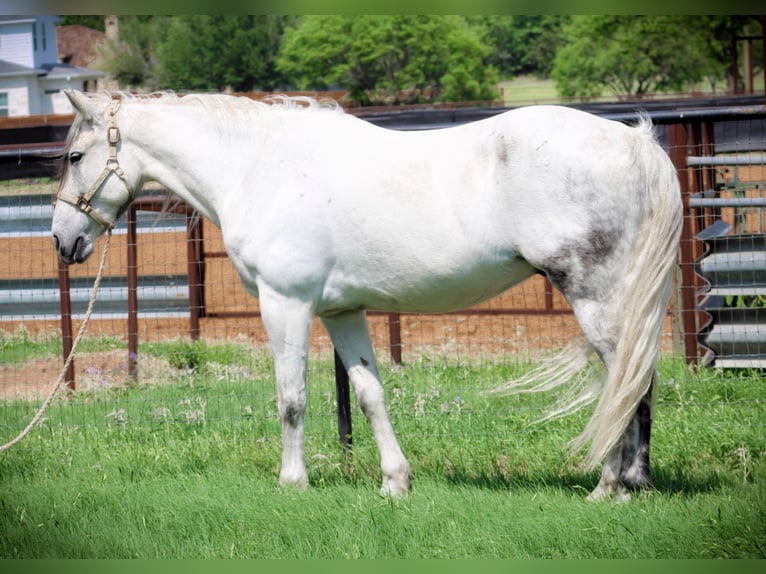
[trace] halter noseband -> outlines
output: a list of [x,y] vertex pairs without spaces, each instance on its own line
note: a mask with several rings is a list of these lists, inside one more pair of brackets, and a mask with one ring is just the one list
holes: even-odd
[[[103,171],[87,193],[77,196],[63,192],[60,186],[56,198],[71,204],[100,224],[108,231],[112,230],[116,222],[98,212],[91,204],[92,199],[105,183],[109,176],[114,174],[120,178],[126,186],[129,196],[129,202],[133,200],[135,193],[127,181],[117,159],[117,145],[120,141],[120,131],[116,124],[116,113],[120,106],[121,100],[113,99],[109,107],[110,124],[107,130],[107,137],[109,145],[109,156]],[[63,185],[63,178],[60,185]]]

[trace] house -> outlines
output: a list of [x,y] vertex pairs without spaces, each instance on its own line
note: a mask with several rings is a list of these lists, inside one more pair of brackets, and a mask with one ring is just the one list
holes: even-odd
[[31,16],[13,16],[1,15],[0,20],[0,117],[72,113],[72,109],[62,90],[69,89],[85,90],[88,84],[106,76],[105,72],[91,70],[66,63],[59,62],[57,45],[56,22],[59,18],[53,15]]

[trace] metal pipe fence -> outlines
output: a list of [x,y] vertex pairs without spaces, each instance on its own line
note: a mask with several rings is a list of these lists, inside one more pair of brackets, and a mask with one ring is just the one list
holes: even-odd
[[[121,351],[125,368],[103,367],[99,372],[124,372],[125,382],[152,375],[151,371],[141,374],[139,344],[157,341],[246,341],[249,346],[266,349],[266,337],[260,325],[258,302],[245,294],[227,258],[219,230],[196,216],[188,205],[168,204],[161,190],[149,189],[136,200],[116,232],[107,272],[118,301],[111,306],[103,303],[94,320],[93,334],[127,340],[127,352]],[[699,273],[699,262],[710,252],[704,231],[722,220],[739,234],[764,234],[763,219],[766,136],[766,112],[763,106],[748,105],[699,110],[658,110],[647,112],[678,171],[685,216],[679,255],[677,290],[669,311],[663,349],[666,354],[682,356],[687,365],[715,364],[707,337],[711,331],[711,313],[704,307],[710,282]],[[472,309],[434,316],[381,313],[370,313],[371,334],[384,362],[391,365],[435,360],[446,356],[454,365],[486,361],[534,360],[546,351],[564,345],[579,329],[566,302],[544,277],[535,277],[500,297]],[[0,201],[0,240],[3,244],[0,269],[0,332],[13,333],[21,328],[34,338],[58,332],[66,355],[76,323],[81,319],[82,305],[71,294],[93,275],[91,266],[72,270],[58,265],[45,228],[49,223],[50,205],[36,207],[41,225],[2,233],[3,225],[11,229],[12,211],[25,205],[24,179]],[[337,409],[350,414],[348,380],[320,326],[312,329],[313,349],[335,366]],[[52,313],[39,304],[39,291],[53,280],[58,288],[61,306]],[[88,367],[76,374],[74,366],[66,378],[73,389],[90,389]],[[638,116],[634,111],[599,114],[618,121],[633,122]],[[452,114],[453,121],[501,112],[496,109]],[[340,438],[351,436],[349,414],[338,421]],[[53,195],[55,180],[42,185],[43,195]],[[11,294],[25,291],[27,301],[11,302]],[[13,373],[0,378],[0,385],[10,386]],[[174,290],[153,289],[153,285],[176,285]],[[396,127],[396,119],[387,114],[384,121]],[[753,326],[757,339],[760,314]],[[49,161],[40,164],[50,173]],[[22,362],[18,369],[32,368]],[[1,216],[6,206],[10,215]],[[751,353],[750,362],[760,357]]]

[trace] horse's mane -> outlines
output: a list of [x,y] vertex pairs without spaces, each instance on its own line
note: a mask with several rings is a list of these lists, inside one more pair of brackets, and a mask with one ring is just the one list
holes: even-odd
[[265,96],[261,99],[257,99],[247,96],[241,96],[218,93],[196,93],[180,94],[170,91],[166,91],[143,94],[138,94],[126,92],[103,91],[94,93],[94,97],[109,99],[117,98],[127,103],[137,102],[142,103],[156,102],[161,104],[198,106],[215,113],[225,113],[229,111],[236,113],[258,113],[271,109],[307,111],[331,111],[342,112],[342,108],[335,100],[325,99],[319,99],[303,96],[290,96],[279,94]]

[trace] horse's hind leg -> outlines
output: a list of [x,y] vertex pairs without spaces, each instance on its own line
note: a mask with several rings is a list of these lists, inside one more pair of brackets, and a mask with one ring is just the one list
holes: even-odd
[[[608,320],[608,305],[600,302],[590,297],[574,297],[569,294],[566,286],[561,290],[567,295],[579,324],[587,340],[593,345],[606,368],[609,369],[617,343],[617,335]],[[621,442],[613,447],[606,457],[603,466],[600,481],[588,498],[592,500],[599,500],[614,495],[621,496],[625,493],[620,477],[623,447]]]
[[[599,483],[589,497],[593,501],[613,496],[620,501],[629,498],[629,491],[651,487],[649,452],[652,419],[653,389],[651,388],[641,401],[623,435],[607,455],[604,462]],[[610,369],[617,343],[617,326],[609,321],[608,303],[600,303],[590,298],[571,298],[571,305],[586,338],[596,349],[607,370]]]
[[324,324],[343,363],[347,370],[361,409],[368,419],[380,453],[383,482],[381,493],[385,495],[401,495],[409,492],[410,480],[410,469],[398,443],[385,406],[384,393],[377,367],[364,312],[356,311],[322,319]]
[[623,436],[620,472],[620,478],[624,486],[630,490],[648,489],[652,487],[649,451],[650,444],[654,395],[656,388],[656,373],[652,378],[651,387],[640,403],[632,419]]
[[630,498],[630,492],[642,489],[648,489],[652,487],[649,452],[651,434],[653,390],[651,388],[639,405],[623,435],[622,440],[617,443],[608,454],[604,463],[599,483],[589,497],[590,500],[599,500],[612,496],[617,500],[626,500]]

